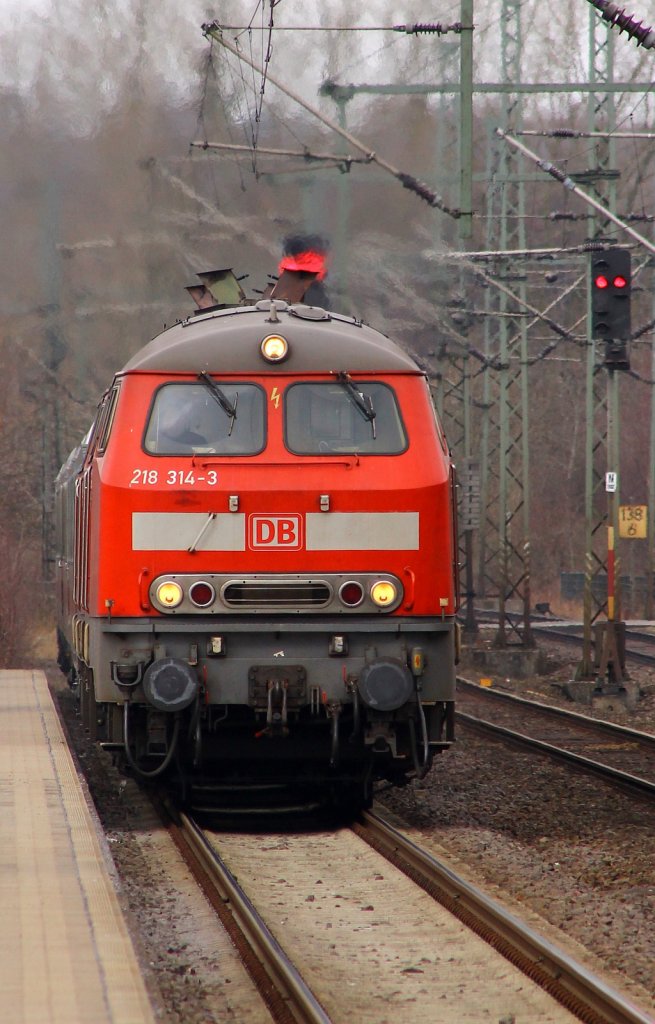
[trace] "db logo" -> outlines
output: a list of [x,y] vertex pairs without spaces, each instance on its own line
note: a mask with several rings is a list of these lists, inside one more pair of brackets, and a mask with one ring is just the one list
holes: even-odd
[[250,515],[249,520],[249,548],[254,549],[270,548],[274,547],[289,550],[299,550],[302,544],[302,524],[300,515],[287,515],[283,516],[271,515]]

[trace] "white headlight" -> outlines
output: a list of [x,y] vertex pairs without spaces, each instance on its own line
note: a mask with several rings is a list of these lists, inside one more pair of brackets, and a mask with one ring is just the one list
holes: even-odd
[[174,581],[165,581],[158,585],[156,591],[156,596],[157,600],[162,607],[169,608],[174,608],[180,605],[183,599],[183,591],[180,585]]
[[379,581],[371,587],[370,595],[373,602],[379,607],[389,607],[394,604],[397,596],[397,587],[390,581]]
[[262,340],[261,347],[261,352],[265,359],[270,362],[280,362],[284,360],[288,354],[289,348],[288,343],[285,338],[279,335],[269,335]]

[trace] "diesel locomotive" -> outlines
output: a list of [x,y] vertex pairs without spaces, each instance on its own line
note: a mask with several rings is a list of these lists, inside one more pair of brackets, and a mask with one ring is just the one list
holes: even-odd
[[[220,272],[190,290],[201,307],[147,344],[117,373],[82,444],[72,452],[56,481],[58,640],[60,666],[79,695],[80,713],[90,736],[117,753],[140,779],[165,777],[197,806],[237,803],[248,794],[280,793],[282,801],[323,800],[354,806],[368,805],[375,779],[399,784],[428,770],[434,756],[453,742],[457,633],[457,551],[454,471],[445,437],[432,403],[425,373],[401,347],[363,322],[302,301],[318,275],[302,263],[284,273],[270,295],[248,303],[230,272]],[[232,298],[217,303],[211,286],[220,278]]]

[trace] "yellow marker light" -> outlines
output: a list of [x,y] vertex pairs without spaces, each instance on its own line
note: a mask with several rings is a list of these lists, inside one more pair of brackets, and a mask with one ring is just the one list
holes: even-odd
[[393,604],[397,595],[397,590],[394,584],[389,581],[379,581],[371,587],[370,595],[373,602],[379,607],[387,607]]
[[157,588],[156,593],[156,597],[161,606],[169,608],[174,608],[180,605],[183,599],[183,592],[181,586],[177,583],[173,581],[167,581],[160,584]]
[[421,648],[413,648],[411,652],[411,666],[413,674],[422,674],[424,667],[424,654]]
[[282,336],[276,335],[269,335],[263,339],[261,346],[261,352],[265,359],[270,362],[280,362],[285,359],[288,354],[289,350],[288,342]]

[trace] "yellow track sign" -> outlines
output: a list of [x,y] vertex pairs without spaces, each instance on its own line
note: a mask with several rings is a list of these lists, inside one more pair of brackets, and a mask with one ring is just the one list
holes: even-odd
[[622,538],[643,539],[647,538],[648,507],[645,505],[621,505],[619,508],[619,536]]

